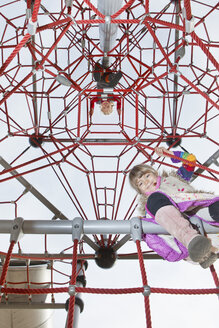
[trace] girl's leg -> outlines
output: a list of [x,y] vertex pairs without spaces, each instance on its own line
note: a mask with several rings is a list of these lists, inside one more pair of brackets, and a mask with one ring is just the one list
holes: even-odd
[[208,207],[209,211],[209,213],[211,217],[214,221],[219,222],[219,201],[216,202],[212,204]]
[[149,196],[147,203],[147,207],[150,212],[154,215],[155,221],[168,231],[171,235],[178,239],[184,246],[188,248],[188,244],[194,237],[198,235],[198,232],[193,228],[188,220],[184,218],[177,208],[175,208],[169,199],[163,194],[155,192]]
[[[155,221],[158,223],[185,246],[188,248],[189,253],[190,257],[194,262],[198,262],[200,263],[206,260],[211,254],[211,241],[205,237],[201,235],[193,228],[188,220],[184,218],[177,208],[175,208],[169,199],[164,195],[160,193],[155,192],[149,196],[148,200],[147,205],[148,210],[155,216]],[[209,264],[212,264],[216,259],[212,259],[213,262]]]
[[207,207],[200,208],[196,214],[202,218],[210,222],[219,222],[219,201],[216,202],[212,204]]

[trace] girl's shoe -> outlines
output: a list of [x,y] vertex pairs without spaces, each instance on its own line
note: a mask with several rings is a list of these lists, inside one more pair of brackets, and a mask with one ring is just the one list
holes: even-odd
[[189,255],[193,262],[205,263],[205,261],[210,261],[210,257],[212,253],[211,250],[212,245],[210,240],[207,238],[201,235],[197,235],[190,241],[188,245],[188,249]]
[[210,267],[217,259],[217,254],[216,254],[212,252],[210,254],[204,261],[200,262],[200,266],[205,269],[206,268]]

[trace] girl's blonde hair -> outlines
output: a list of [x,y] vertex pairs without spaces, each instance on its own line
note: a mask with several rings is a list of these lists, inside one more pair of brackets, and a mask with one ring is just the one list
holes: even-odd
[[145,164],[140,164],[135,166],[131,169],[131,170],[129,174],[129,180],[131,185],[139,194],[141,193],[138,187],[137,183],[137,179],[141,178],[144,174],[148,173],[152,173],[158,176],[158,172],[150,166]]

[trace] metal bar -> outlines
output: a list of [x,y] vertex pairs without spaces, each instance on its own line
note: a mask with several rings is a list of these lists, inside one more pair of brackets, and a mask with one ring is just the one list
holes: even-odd
[[117,34],[118,24],[112,24],[111,21],[110,15],[114,14],[115,13],[121,8],[122,4],[122,0],[110,0],[112,1],[104,0],[98,0],[97,5],[98,10],[103,14],[106,15],[105,22],[106,23],[103,23],[99,24],[99,29],[100,47],[103,52],[104,52],[104,56],[102,60],[102,64],[107,67],[108,65],[109,67],[109,59],[107,53],[108,52],[113,49],[114,46],[116,41]]
[[[24,234],[72,234],[73,228],[72,221],[66,220],[55,221],[53,220],[24,220],[22,228]],[[83,234],[131,234],[131,220],[127,221],[121,220],[88,220],[83,222]],[[142,233],[161,234],[168,235],[168,232],[158,225],[145,221],[141,221],[142,223]],[[10,233],[12,228],[13,222],[12,220],[4,220],[3,218],[0,222],[0,233]],[[206,233],[212,233],[214,234],[219,232],[219,228],[205,223],[203,225]]]
[[[112,143],[110,142],[117,143],[121,143],[128,144],[130,143],[126,140],[121,138],[85,138],[84,140],[83,138],[83,143],[91,143],[89,142],[96,143],[100,142],[103,143]],[[62,143],[73,143],[78,142],[78,139],[74,138],[56,138],[55,141]],[[141,143],[155,142],[157,141],[157,138],[143,138],[139,141],[141,141]],[[43,141],[44,142],[54,142],[54,140],[44,138]],[[164,142],[168,141],[168,138],[163,138],[162,141]]]
[[[48,254],[41,253],[43,254],[37,253],[22,253],[22,255],[19,253],[13,253],[12,255],[12,259],[21,259],[19,260],[30,259],[35,261],[50,260],[64,260],[62,259],[68,260],[72,260],[72,254],[62,254],[58,253]],[[134,253],[130,254],[127,253],[123,254],[117,254],[117,260],[124,260],[129,259],[134,260],[138,260],[138,255]],[[95,254],[89,253],[85,254],[79,254],[77,259],[90,261],[91,260],[95,260]],[[162,259],[160,256],[154,253],[146,253],[142,255],[144,259],[152,260],[155,259]],[[1,255],[1,258],[3,258],[7,255]]]
[[[26,189],[26,191],[30,192],[53,213],[54,213],[55,217],[55,218],[59,218],[63,220],[68,220],[68,218],[50,202],[35,188],[25,179],[21,176],[17,176],[16,178]],[[0,155],[0,164],[6,169],[10,169],[12,168],[9,163],[7,163]],[[10,172],[12,176],[20,175],[19,174],[16,170],[15,170],[14,170]]]
[[[210,156],[208,160],[202,164],[203,166],[208,167],[212,164],[214,163],[215,165],[219,166],[219,164],[217,160],[218,160],[219,156],[219,150],[218,150],[211,156]],[[191,179],[191,182],[195,180],[198,176],[200,174],[206,170],[200,168],[199,169],[195,171],[195,173]]]
[[[33,106],[34,118],[34,122],[35,134],[39,133],[38,132],[38,124],[39,126],[38,117],[38,112],[37,95],[37,83],[36,74],[34,74],[32,75],[33,89]],[[31,43],[34,44],[35,44],[35,38],[34,34],[31,38]],[[34,70],[35,65],[35,61],[32,55],[32,65]],[[35,52],[33,49],[33,54],[35,57]]]

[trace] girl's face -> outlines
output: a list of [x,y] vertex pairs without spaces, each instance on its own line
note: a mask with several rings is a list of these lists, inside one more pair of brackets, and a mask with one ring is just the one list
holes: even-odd
[[154,173],[150,172],[149,172],[147,173],[146,173],[141,177],[137,179],[136,183],[139,190],[141,194],[145,194],[147,192],[152,192],[156,190],[157,178],[157,177]]

